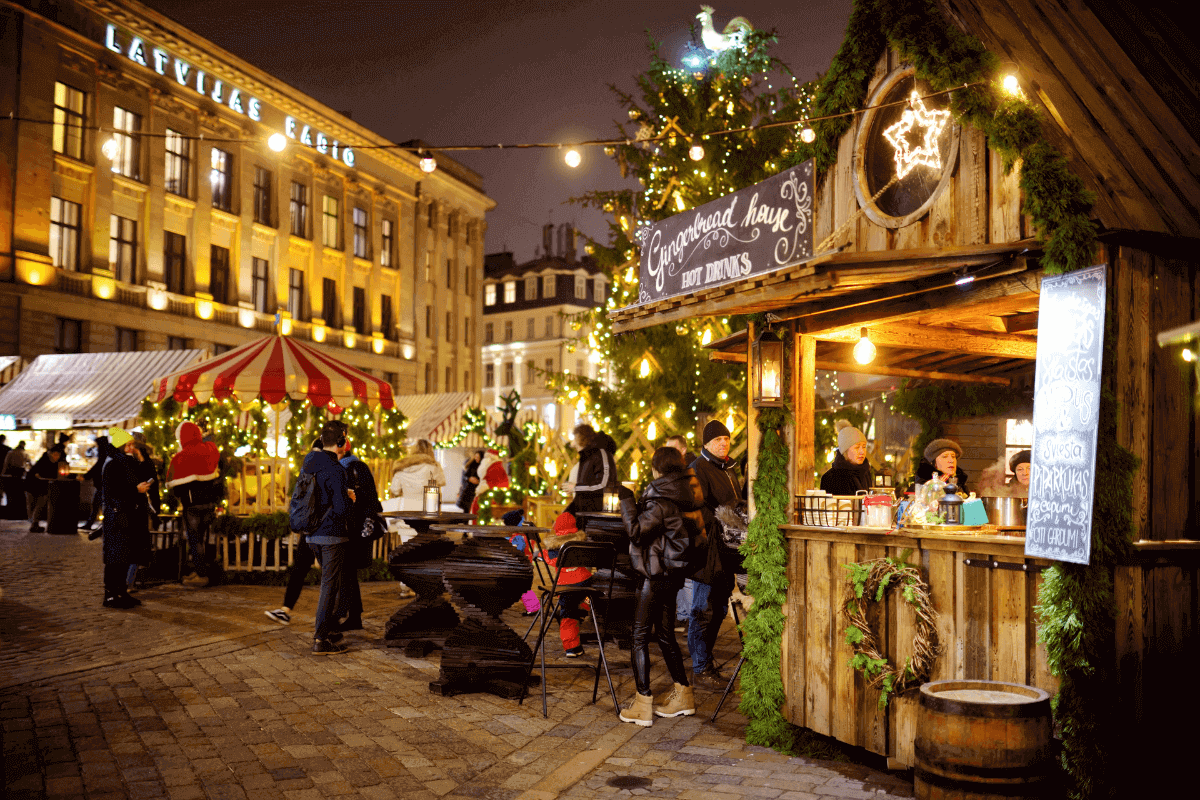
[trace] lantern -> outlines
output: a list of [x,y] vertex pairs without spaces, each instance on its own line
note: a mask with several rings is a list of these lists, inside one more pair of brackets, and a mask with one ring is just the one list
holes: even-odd
[[752,375],[753,405],[758,408],[771,407],[780,407],[784,405],[782,394],[783,342],[765,332],[752,344]]
[[441,501],[440,492],[440,487],[431,483],[424,488],[423,503],[423,511],[426,513],[435,514],[440,512]]
[[619,495],[615,492],[604,492],[603,497],[603,511],[607,513],[615,513],[619,511]]
[[70,466],[64,456],[58,463],[58,474],[59,478],[68,478],[70,475]]

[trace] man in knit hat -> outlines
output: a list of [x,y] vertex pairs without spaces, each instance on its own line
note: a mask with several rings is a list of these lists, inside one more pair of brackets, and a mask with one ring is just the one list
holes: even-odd
[[821,478],[821,489],[832,495],[855,495],[859,490],[867,491],[873,487],[873,477],[870,463],[866,460],[867,450],[867,441],[865,435],[858,428],[851,426],[847,420],[840,419],[835,422],[838,432],[837,436],[838,446],[831,468]]
[[745,490],[735,474],[736,461],[728,457],[730,446],[730,431],[718,419],[712,419],[704,426],[702,438],[703,451],[690,465],[703,489],[705,504],[702,512],[708,532],[708,553],[705,565],[693,575],[693,602],[688,628],[688,647],[692,662],[692,686],[713,691],[723,691],[728,683],[712,660],[712,650],[727,612],[736,572],[741,570],[739,554],[724,546],[714,511],[722,505],[732,506],[745,499]]

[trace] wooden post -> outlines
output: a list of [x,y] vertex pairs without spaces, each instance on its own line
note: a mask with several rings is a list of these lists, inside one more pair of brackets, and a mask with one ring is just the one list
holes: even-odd
[[795,494],[814,487],[815,451],[815,381],[816,361],[815,356],[816,338],[810,335],[800,335],[795,350],[793,370],[796,378],[793,384],[793,393],[796,422],[795,431],[795,467],[796,471]]
[[754,388],[754,368],[752,354],[756,331],[754,323],[749,321],[747,329],[746,360],[747,378],[747,423],[746,428],[747,444],[746,482],[748,515],[752,519],[757,512],[752,489],[752,485],[757,476],[757,458],[761,437],[757,424],[758,409],[753,406]]

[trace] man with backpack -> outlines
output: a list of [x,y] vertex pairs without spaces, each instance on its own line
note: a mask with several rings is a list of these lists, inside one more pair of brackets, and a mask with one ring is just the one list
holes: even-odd
[[343,422],[332,420],[326,422],[321,431],[322,450],[310,451],[305,458],[289,510],[290,528],[307,534],[307,542],[321,565],[321,580],[312,653],[322,655],[339,654],[347,651],[338,627],[336,614],[340,600],[348,597],[351,590],[346,578],[353,578],[347,559],[349,538],[348,523],[355,492],[348,488],[345,470],[338,461],[348,447],[347,426]]

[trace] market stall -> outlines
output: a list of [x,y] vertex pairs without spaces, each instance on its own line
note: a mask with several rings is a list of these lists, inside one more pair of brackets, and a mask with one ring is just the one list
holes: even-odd
[[[1051,4],[1055,20],[1087,31],[1077,52],[1047,54],[1048,30],[1017,25],[1021,12],[971,2],[954,22],[1022,61],[1003,114],[1021,114],[1034,90],[1049,131],[1007,152],[993,145],[1006,118],[1000,112],[953,118],[951,96],[926,83],[892,49],[863,67],[865,104],[845,108],[845,125],[826,127],[817,160],[656,225],[642,239],[639,303],[610,313],[615,333],[703,316],[757,315],[743,335],[718,343],[714,358],[747,364],[751,416],[771,423],[749,425],[749,481],[771,485],[770,509],[788,508],[779,530],[787,560],[781,672],[786,720],[910,765],[914,764],[914,701],[903,693],[881,706],[879,686],[848,665],[859,646],[848,644],[843,608],[854,567],[888,556],[912,566],[926,584],[936,632],[936,659],[921,679],[962,678],[1010,681],[1065,693],[1056,713],[1070,716],[1066,762],[1078,780],[1106,768],[1092,757],[1117,730],[1135,737],[1137,754],[1179,754],[1178,678],[1179,666],[1198,656],[1197,616],[1200,429],[1194,373],[1175,348],[1153,348],[1151,334],[1196,322],[1200,300],[1195,244],[1200,232],[1199,171],[1176,156],[1199,151],[1196,140],[1158,93],[1164,88],[1127,61],[1115,66],[1097,54],[1128,51],[1090,11]],[[892,376],[933,386],[954,385],[1031,394],[1034,428],[1040,411],[1074,408],[1079,464],[1068,463],[1054,424],[1035,431],[1030,515],[1041,519],[1026,537],[993,536],[983,529],[946,531],[865,529],[855,524],[801,525],[792,498],[813,488],[817,474],[815,434],[818,371]],[[896,666],[913,650],[920,616],[889,594],[866,611],[881,652]],[[1047,343],[1091,335],[1065,369],[1088,373],[1068,388],[1043,375]],[[1089,283],[1091,305],[1079,305],[1084,289],[1054,297],[1048,266]],[[1061,617],[1076,617],[1092,663],[1063,645]],[[940,57],[919,43],[905,45],[927,75]],[[1125,105],[1096,94],[1094,71],[1100,68]],[[787,462],[786,482],[758,472],[760,463]],[[724,233],[745,269],[725,271]],[[997,429],[988,459],[1002,457],[1007,443]],[[776,546],[752,525],[750,547]],[[969,427],[969,416],[950,413],[941,423]],[[852,80],[843,61],[826,80]],[[899,27],[872,41],[907,41]],[[863,35],[864,17],[855,17],[848,36]],[[1056,512],[1067,518],[1055,530],[1045,521]],[[793,411],[789,420],[772,410],[786,403]],[[1085,709],[1105,706],[1104,722]],[[1089,209],[1085,189],[1098,193]]]

